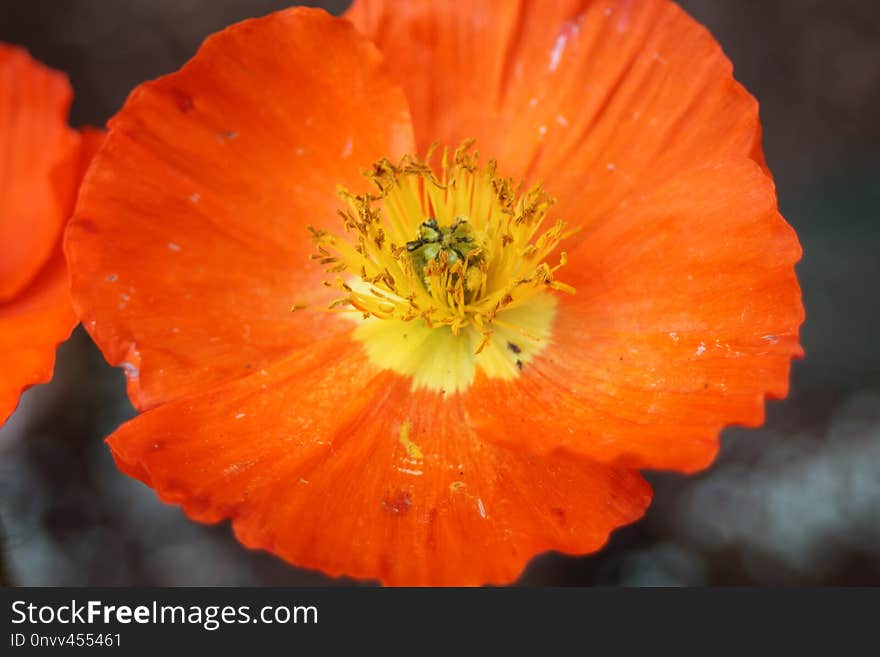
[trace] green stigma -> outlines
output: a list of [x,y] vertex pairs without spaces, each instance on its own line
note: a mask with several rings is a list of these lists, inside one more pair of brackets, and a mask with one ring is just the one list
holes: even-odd
[[410,254],[416,270],[422,272],[423,277],[428,275],[430,267],[439,263],[452,268],[458,261],[465,270],[465,286],[469,288],[467,270],[482,260],[482,255],[469,223],[465,217],[460,216],[449,226],[440,226],[434,216],[419,224],[418,239],[406,243],[406,249]]

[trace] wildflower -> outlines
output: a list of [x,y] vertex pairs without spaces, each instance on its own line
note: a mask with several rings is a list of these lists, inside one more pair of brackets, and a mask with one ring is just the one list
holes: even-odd
[[36,62],[21,48],[0,43],[0,351],[3,355],[3,374],[0,383],[0,423],[4,422],[16,407],[20,393],[31,385],[48,381],[52,375],[55,347],[69,335],[76,322],[69,298],[67,272],[60,244],[62,229],[72,211],[78,185],[86,164],[101,138],[100,131],[88,129],[80,133],[67,126],[67,111],[71,101],[72,92],[65,76]]
[[635,467],[695,471],[712,461],[722,425],[761,422],[765,395],[784,396],[803,311],[793,265],[800,255],[797,238],[776,210],[775,189],[762,160],[756,103],[732,78],[730,65],[708,33],[669,2],[581,2],[564,9],[541,2],[400,3],[356,2],[345,21],[301,7],[242,23],[211,37],[182,70],[138,88],[111,123],[108,140],[89,174],[67,240],[76,309],[109,362],[125,367],[130,397],[142,413],[107,439],[118,466],[203,523],[229,518],[243,545],[270,550],[297,565],[395,584],[508,583],[538,551],[585,553],[600,548],[611,530],[641,516],[651,494]]

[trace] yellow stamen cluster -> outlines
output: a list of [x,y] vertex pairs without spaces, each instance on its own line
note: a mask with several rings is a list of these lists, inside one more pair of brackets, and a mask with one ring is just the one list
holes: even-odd
[[506,312],[528,305],[549,289],[573,292],[571,287],[555,279],[555,272],[567,262],[564,251],[552,267],[547,261],[566,234],[563,221],[541,230],[553,201],[538,185],[524,191],[513,180],[499,176],[494,160],[480,168],[472,143],[465,143],[451,155],[445,149],[440,159],[440,174],[436,175],[430,164],[434,149],[423,159],[406,155],[397,165],[385,158],[375,163],[366,174],[379,191],[362,195],[339,191],[348,208],[340,212],[347,236],[339,236],[324,230],[311,229],[317,248],[316,258],[336,277],[324,283],[345,293],[330,308],[359,311],[363,318],[423,323],[428,329],[448,327],[454,337],[472,328],[482,336],[474,353],[484,350],[498,327],[528,335],[526,328],[505,323]]

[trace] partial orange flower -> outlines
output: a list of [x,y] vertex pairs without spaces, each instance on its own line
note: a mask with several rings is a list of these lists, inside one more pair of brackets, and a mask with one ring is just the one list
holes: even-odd
[[35,61],[21,48],[0,43],[0,351],[4,359],[0,391],[0,425],[13,413],[22,389],[51,379],[57,345],[67,338],[76,323],[69,296],[67,272],[61,248],[62,228],[72,212],[79,183],[90,158],[102,138],[100,131],[88,129],[80,133],[67,126],[67,114],[73,93],[64,74],[50,69]]
[[701,469],[712,461],[723,425],[761,423],[765,396],[785,396],[803,314],[793,266],[801,255],[796,235],[777,211],[773,182],[762,160],[756,102],[733,80],[730,64],[709,34],[670,2],[384,2],[359,0],[343,20],[300,7],[241,23],[211,37],[181,71],[138,87],[110,125],[109,137],[87,177],[66,241],[76,310],[109,362],[125,367],[130,398],[142,412],[107,439],[119,467],[202,523],[229,518],[240,541],[306,567],[394,584],[509,583],[539,551],[585,554],[602,546],[613,529],[641,517],[652,493],[635,468]]

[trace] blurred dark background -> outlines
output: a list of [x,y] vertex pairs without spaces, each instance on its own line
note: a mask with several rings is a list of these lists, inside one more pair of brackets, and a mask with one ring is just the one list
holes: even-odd
[[[798,268],[808,317],[801,337],[808,357],[794,365],[790,398],[769,404],[767,424],[759,430],[725,430],[721,457],[710,470],[694,478],[654,472],[655,502],[644,521],[617,532],[604,552],[582,559],[545,554],[534,561],[519,581],[529,585],[671,585],[750,584],[773,585],[880,584],[880,172],[880,3],[872,0],[691,0],[679,3],[712,31],[734,63],[737,78],[760,100],[767,158],[776,178],[782,211],[798,232],[806,253]],[[163,506],[149,489],[117,472],[101,439],[134,413],[125,398],[122,372],[109,367],[80,328],[60,350],[55,381],[27,392],[16,414],[0,432],[0,534],[4,582],[25,585],[283,585],[348,583],[289,567],[270,555],[247,551],[236,543],[226,525],[207,527],[187,521],[176,507]],[[76,91],[71,123],[103,125],[139,82],[176,70],[192,55],[205,36],[233,22],[290,5],[275,0],[0,0],[0,40],[24,45],[41,61],[67,72]],[[311,2],[339,14],[348,2]]]

